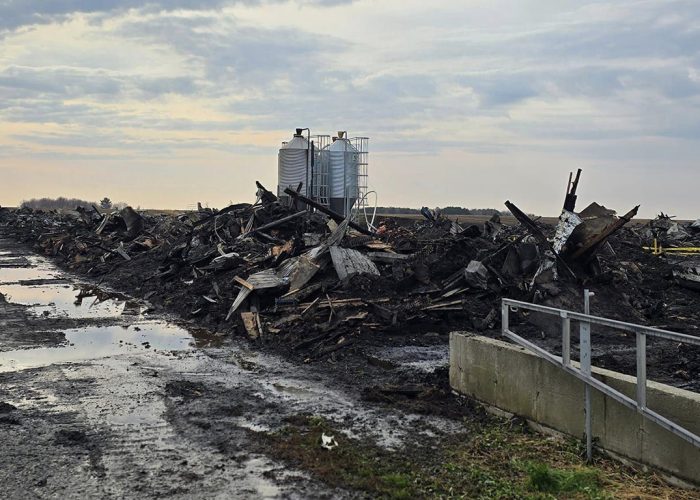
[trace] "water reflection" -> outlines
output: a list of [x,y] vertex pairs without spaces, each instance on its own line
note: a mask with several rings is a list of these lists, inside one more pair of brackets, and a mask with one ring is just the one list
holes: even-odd
[[0,258],[0,284],[16,283],[20,281],[54,280],[60,278],[60,271],[52,266],[45,264],[40,264],[35,267],[6,267],[4,261]]
[[96,297],[86,297],[78,299],[79,291],[67,284],[54,284],[36,285],[8,284],[0,285],[0,293],[5,294],[5,299],[9,302],[30,306],[30,310],[38,315],[46,315],[54,317],[85,318],[117,317],[121,315],[124,309],[125,301],[110,299],[101,301]]
[[187,350],[192,348],[193,338],[187,330],[164,321],[149,321],[127,326],[94,326],[65,330],[66,341],[63,345],[56,347],[8,351],[0,353],[0,372],[10,371],[47,366],[51,364],[82,361],[107,357],[123,353],[148,351],[156,353]]

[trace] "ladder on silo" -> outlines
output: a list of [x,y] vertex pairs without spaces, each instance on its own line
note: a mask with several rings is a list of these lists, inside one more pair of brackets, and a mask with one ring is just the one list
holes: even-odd
[[318,135],[311,138],[315,146],[316,155],[312,179],[312,198],[318,203],[326,207],[330,207],[330,183],[329,166],[327,161],[322,161],[322,157],[318,153],[327,148],[330,142],[330,135]]
[[368,177],[368,147],[369,137],[355,137],[350,140],[352,144],[358,152],[357,171],[357,183],[356,204],[357,212],[363,211],[367,207]]

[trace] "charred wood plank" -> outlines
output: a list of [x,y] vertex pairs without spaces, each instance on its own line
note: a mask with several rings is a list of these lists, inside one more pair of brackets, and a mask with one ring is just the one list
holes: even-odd
[[358,274],[369,274],[379,276],[380,274],[376,266],[368,257],[356,250],[344,248],[336,246],[331,246],[330,253],[334,267],[341,281]]

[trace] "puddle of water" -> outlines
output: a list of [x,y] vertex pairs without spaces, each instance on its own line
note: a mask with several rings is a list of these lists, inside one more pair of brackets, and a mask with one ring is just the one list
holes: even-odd
[[79,292],[70,285],[64,284],[48,284],[27,286],[19,284],[0,285],[0,292],[4,294],[7,301],[14,303],[30,306],[30,311],[38,315],[48,315],[54,317],[66,317],[78,319],[105,317],[117,317],[121,315],[125,306],[124,301],[110,299],[99,302],[95,297],[85,297],[78,302],[76,298]]
[[235,425],[250,430],[254,432],[270,432],[274,429],[269,425],[253,421],[244,417],[240,417],[234,420]]
[[[245,476],[249,483],[249,488],[254,492],[256,497],[267,499],[282,497],[282,489],[264,474],[270,470],[274,464],[266,457],[258,456],[249,459],[242,464],[242,467],[245,472]],[[278,481],[292,475],[282,467],[278,474]]]
[[31,264],[29,260],[21,256],[5,256],[0,258],[0,267],[5,268],[28,268]]
[[22,260],[26,264],[21,266],[13,265],[10,259],[0,257],[0,284],[15,283],[20,281],[45,280],[54,280],[60,277],[60,270],[44,259],[33,256],[22,256],[17,258]]
[[[22,280],[31,280],[54,279],[60,275],[61,271],[47,259],[35,255],[13,254],[9,254],[3,257],[0,253],[0,283]],[[15,278],[17,275],[19,279]]]
[[60,278],[60,274],[57,270],[45,269],[38,273],[36,268],[26,267],[2,267],[0,262],[0,284],[16,283],[21,281],[44,280],[54,280]]
[[193,338],[187,330],[166,322],[155,321],[126,326],[95,326],[68,330],[64,332],[67,342],[63,345],[58,347],[17,350],[0,353],[0,372],[12,371],[47,366],[58,363],[76,362],[107,357],[128,352],[145,351],[178,351],[192,349]]
[[43,258],[29,255],[28,261],[32,267],[1,267],[3,262],[0,258],[0,291],[9,302],[30,306],[29,311],[37,315],[44,315],[52,317],[66,317],[78,319],[93,318],[109,318],[127,314],[141,317],[141,308],[132,304],[125,304],[124,300],[110,299],[98,301],[93,297],[88,296],[78,300],[79,291],[64,281],[60,270]]
[[78,300],[79,291],[62,280],[62,272],[47,260],[41,257],[31,255],[18,257],[25,262],[26,266],[20,267],[11,265],[13,258],[8,257],[4,258],[0,257],[0,291],[8,302],[30,306],[29,311],[39,316],[64,317],[79,319],[96,318],[111,318],[126,314],[141,317],[141,307],[131,307],[122,300],[110,299],[98,301],[93,297],[85,297]]
[[299,387],[292,386],[279,383],[273,383],[272,387],[279,392],[284,394],[285,393],[293,396],[302,397],[308,397],[317,396],[318,394],[311,390],[307,388]]
[[398,364],[403,367],[411,368],[427,372],[431,372],[437,368],[449,365],[449,347],[446,343],[445,345],[425,346],[408,346],[387,348],[375,351],[373,354],[379,358],[387,360]]

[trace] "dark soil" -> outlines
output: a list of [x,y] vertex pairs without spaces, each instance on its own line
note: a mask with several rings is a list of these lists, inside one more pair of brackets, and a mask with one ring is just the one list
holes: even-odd
[[[239,270],[192,277],[193,266],[184,267],[173,277],[153,278],[163,262],[164,249],[145,252],[122,264],[112,258],[80,261],[68,248],[87,238],[86,233],[72,236],[49,253],[59,265],[76,273],[92,287],[91,293],[112,295],[117,290],[149,300],[153,318],[175,313],[193,329],[196,350],[178,353],[158,353],[146,348],[114,358],[0,373],[0,399],[14,403],[0,406],[0,442],[7,457],[0,475],[9,498],[69,496],[140,498],[244,497],[343,498],[426,496],[450,496],[456,491],[471,496],[537,497],[541,492],[530,482],[531,468],[546,478],[578,473],[582,463],[576,443],[553,443],[530,434],[519,422],[492,418],[472,400],[455,396],[450,390],[446,371],[448,331],[467,327],[497,336],[498,318],[486,320],[499,302],[501,289],[462,294],[459,310],[428,312],[419,309],[434,302],[414,277],[396,279],[385,274],[375,279],[358,278],[339,285],[328,268],[320,279],[329,281],[321,296],[337,305],[334,315],[327,303],[273,332],[270,325],[291,314],[301,315],[296,305],[275,304],[274,297],[259,297],[266,333],[250,341],[239,322],[222,319],[235,294],[231,275]],[[64,338],[54,333],[72,323],[60,318],[43,318],[41,325],[53,335],[44,336],[37,320],[23,307],[0,310],[0,320],[16,326],[16,334],[0,340],[21,347],[60,345]],[[623,478],[634,477],[644,495],[671,491],[656,479],[599,459],[592,473],[596,492],[625,492]],[[454,266],[461,266],[477,253],[476,240],[439,243],[449,256],[458,248]],[[34,241],[30,231],[13,233],[44,254],[49,247],[45,235]],[[340,444],[335,454],[320,447],[320,433],[332,433]],[[204,313],[192,315],[192,307],[201,307],[198,292],[218,299]],[[451,273],[451,264],[427,260],[442,278]],[[531,321],[516,325],[535,337],[542,330]],[[340,300],[359,298],[365,302],[345,311]],[[212,280],[218,282],[219,294],[212,290]]]
[[[279,294],[261,292],[256,299],[264,334],[254,342],[257,348],[275,352],[302,362],[344,362],[353,368],[331,374],[353,385],[367,368],[368,350],[373,347],[446,344],[449,331],[466,330],[493,337],[500,337],[500,299],[506,297],[581,311],[584,287],[595,293],[591,303],[592,314],[697,335],[700,322],[700,292],[681,287],[671,274],[677,258],[653,256],[643,250],[645,227],[624,228],[609,239],[610,249],[598,252],[599,271],[575,283],[564,279],[535,291],[524,292],[521,284],[528,276],[490,278],[486,290],[470,289],[447,299],[440,299],[439,287],[473,260],[484,260],[497,275],[501,269],[511,240],[526,235],[518,226],[484,226],[474,233],[466,229],[461,237],[449,235],[450,222],[436,224],[414,223],[410,228],[386,221],[385,241],[401,252],[412,252],[415,257],[406,265],[378,264],[382,276],[358,276],[339,284],[332,265],[327,265],[291,303],[279,302]],[[213,229],[219,225],[210,214],[185,216],[145,216],[146,236],[158,242],[150,251],[131,245],[131,261],[104,252],[126,237],[118,226],[98,237],[93,233],[97,223],[52,213],[3,211],[0,216],[3,231],[55,260],[58,265],[107,286],[147,300],[155,309],[168,311],[210,331],[238,337],[247,335],[237,314],[227,322],[227,312],[239,289],[232,277],[246,276],[256,269],[272,266],[281,259],[269,257],[270,244],[233,238],[231,247],[243,257],[231,266],[204,271],[216,254],[214,232],[226,239],[227,232]],[[661,340],[649,340],[648,375],[653,379],[692,390],[700,390],[700,349]],[[593,327],[594,365],[635,374],[634,337]],[[555,318],[510,315],[516,332],[554,351],[560,348],[560,324]],[[314,218],[282,227],[274,237],[295,242],[298,234],[324,227]],[[333,304],[349,299],[360,299],[360,306],[334,308]],[[344,240],[346,246],[357,247],[370,239],[363,236]],[[279,208],[256,212],[273,221]],[[576,345],[577,324],[573,324],[572,346]],[[497,227],[497,236],[485,236]],[[552,227],[542,226],[544,232],[552,232]],[[447,300],[455,303],[440,309]],[[427,332],[438,336],[424,339]]]

